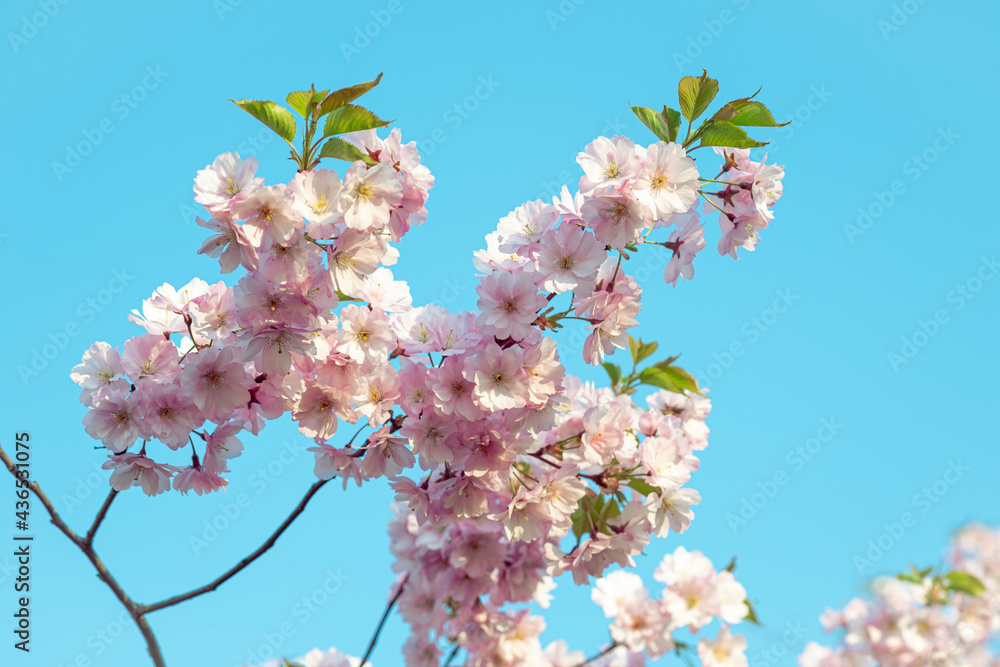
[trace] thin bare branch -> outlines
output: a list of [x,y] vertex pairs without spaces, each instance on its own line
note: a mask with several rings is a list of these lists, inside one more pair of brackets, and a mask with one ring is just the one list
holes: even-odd
[[281,535],[304,510],[310,500],[329,480],[319,480],[311,486],[297,506],[269,538],[255,551],[243,559],[228,571],[211,582],[186,593],[174,596],[153,604],[139,606],[140,611],[145,614],[178,604],[206,593],[214,591],[224,583],[245,568],[273,546]]
[[38,483],[25,479],[7,453],[0,446],[0,458],[9,472],[24,483],[43,505],[49,514],[51,522],[73,542],[85,555],[97,571],[98,578],[108,586],[133,619],[145,639],[148,651],[156,667],[166,667],[157,641],[138,604],[130,598],[112,575],[92,547],[91,543],[97,528],[116,494],[112,492],[106,500],[86,537],[81,537],[64,522]]
[[99,511],[91,527],[84,538],[84,543],[88,546],[92,545],[96,532],[106,516],[111,504],[117,495],[119,491],[112,489]]
[[367,664],[368,659],[373,651],[382,630],[392,609],[402,594],[405,588],[406,578],[400,583],[399,588],[387,605],[385,610],[364,655],[361,660],[360,665],[363,667]]

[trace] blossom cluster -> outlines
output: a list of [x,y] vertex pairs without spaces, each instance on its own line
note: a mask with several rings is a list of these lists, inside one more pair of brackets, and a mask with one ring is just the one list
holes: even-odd
[[[223,488],[229,461],[241,453],[240,432],[259,433],[267,422],[290,412],[304,434],[322,442],[334,434],[339,420],[382,426],[399,396],[399,376],[387,361],[397,342],[390,328],[390,315],[412,308],[406,283],[395,281],[389,268],[399,256],[392,244],[427,217],[424,203],[434,179],[420,161],[414,143],[402,144],[396,129],[383,141],[370,130],[353,138],[380,162],[370,167],[359,161],[346,170],[343,180],[331,170],[300,171],[290,183],[267,186],[256,174],[257,162],[232,153],[221,155],[195,179],[196,200],[207,208],[211,217],[198,223],[214,232],[200,251],[218,259],[224,274],[243,266],[247,272],[234,286],[195,279],[178,289],[163,284],[130,318],[147,332],[125,341],[122,352],[102,341],[91,346],[71,376],[82,388],[81,401],[90,409],[83,420],[87,432],[113,452],[103,467],[113,469],[112,486],[120,491],[138,484],[149,496],[173,489],[201,494]],[[389,453],[408,466],[413,456],[384,430],[370,443],[374,453],[354,468],[372,476],[385,473]],[[145,449],[152,439],[175,451],[192,443],[192,465],[181,467],[155,461]],[[367,302],[366,308],[351,304],[334,311],[343,300]],[[192,436],[198,436],[205,448],[195,452]],[[140,451],[128,451],[141,439]]]
[[[683,656],[690,646],[674,639],[674,633],[684,628],[695,634],[716,619],[722,624],[714,639],[701,638],[696,648],[697,656],[705,667],[747,667],[745,638],[731,633],[730,625],[743,621],[749,615],[745,591],[729,569],[717,572],[705,555],[679,548],[664,557],[655,571],[654,578],[665,585],[659,597],[653,597],[638,575],[619,568],[596,581],[591,596],[609,619],[613,644],[601,655],[587,661],[583,652],[569,650],[564,640],[554,640],[543,648],[539,638],[545,627],[544,619],[525,610],[502,612],[482,603],[476,604],[475,615],[479,617],[466,633],[451,638],[452,643],[469,653],[465,665],[516,665],[528,667],[575,667],[585,663],[598,667],[639,667],[674,650]],[[409,519],[395,521],[393,543],[398,551],[407,548],[437,555],[442,573],[453,563],[461,571],[469,560],[497,560],[504,550],[493,541],[481,539],[450,548],[446,536],[425,534],[411,535],[402,524]],[[415,633],[403,648],[408,665],[438,666],[443,655],[438,645]],[[401,607],[404,619],[417,624],[435,614],[446,615],[444,610],[436,610],[430,585]],[[359,661],[332,648],[326,653],[316,650],[291,664],[303,667],[358,667]],[[523,585],[526,593],[535,586],[521,583],[513,571],[505,571],[506,586]],[[462,574],[437,578],[439,586],[462,582]],[[534,600],[547,608],[547,586]],[[280,662],[272,661],[260,667],[280,667]],[[398,531],[406,531],[410,536],[398,540]],[[492,556],[482,556],[483,552],[492,552]]]
[[932,569],[903,574],[896,577],[879,577],[872,584],[873,598],[853,598],[841,611],[827,610],[820,619],[828,632],[843,630],[843,644],[832,649],[811,641],[798,660],[802,667],[910,667],[919,665],[994,666],[1000,663],[1000,657],[995,652],[997,634],[1000,630],[1000,530],[971,524],[957,532],[950,549],[949,559],[952,570],[944,574],[934,574]]
[[[108,448],[114,489],[140,486],[149,496],[173,489],[201,494],[221,489],[246,432],[256,436],[269,422],[288,414],[314,445],[316,477],[357,483],[388,478],[398,501],[389,534],[403,586],[398,607],[414,632],[404,649],[408,665],[438,665],[444,644],[458,644],[468,653],[467,665],[576,664],[560,643],[543,652],[537,640],[545,624],[521,603],[546,603],[555,577],[568,571],[578,585],[603,576],[611,565],[628,567],[654,536],[685,532],[701,496],[686,485],[700,464],[697,452],[707,447],[709,399],[671,359],[600,388],[567,375],[551,332],[580,319],[588,331],[582,357],[595,366],[626,347],[639,362],[629,330],[637,325],[643,291],[625,262],[645,246],[669,250],[665,280],[692,279],[694,257],[706,244],[698,206],[700,196],[753,237],[727,232],[719,246],[722,255],[753,248],[781,191],[781,168],[750,161],[748,150],[725,149],[724,181],[701,178],[693,160],[678,143],[636,144],[624,137],[597,138],[577,158],[584,172],[577,191],[523,204],[502,219],[473,259],[479,273],[477,311],[454,313],[433,304],[414,308],[407,284],[393,277],[397,241],[427,216],[424,204],[434,181],[412,143],[402,144],[398,129],[383,139],[371,130],[344,136],[372,162],[355,161],[342,177],[326,169],[302,170],[287,184],[265,185],[254,159],[227,152],[197,175],[194,193],[210,214],[198,223],[212,232],[199,252],[217,258],[223,273],[246,270],[235,285],[194,280],[178,289],[164,284],[129,318],[147,332],[125,342],[121,352],[107,343],[94,343],[71,375],[82,388],[85,430]],[[665,594],[655,603],[621,572],[601,581],[617,647],[604,660],[658,655],[671,648],[676,628],[697,629],[715,617],[732,624],[746,615],[745,593],[728,572],[716,573],[706,558],[679,550],[660,567]],[[741,641],[724,630],[706,649],[718,664],[739,664]],[[146,449],[153,440],[175,451],[191,445],[191,465],[176,467]],[[330,444],[341,421],[361,426],[349,442]],[[639,383],[661,387],[638,405],[633,398]],[[727,186],[719,195],[699,189],[706,180]]]

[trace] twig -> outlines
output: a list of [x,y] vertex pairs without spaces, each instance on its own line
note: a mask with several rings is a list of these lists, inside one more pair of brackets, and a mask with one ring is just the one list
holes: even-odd
[[51,523],[55,526],[81,550],[97,571],[98,576],[112,591],[116,597],[126,609],[138,627],[146,642],[148,651],[155,667],[166,667],[156,638],[141,610],[141,605],[136,604],[124,591],[95,552],[91,544],[93,537],[115,494],[113,491],[102,507],[98,517],[86,537],[81,537],[65,523],[37,482],[29,481],[23,477],[5,451],[0,446],[0,458],[9,472],[24,483],[43,505],[50,516]]
[[118,490],[112,489],[99,511],[91,527],[84,538],[84,543],[89,546],[92,545],[95,536],[98,529],[105,517],[113,501],[118,494]]
[[404,591],[406,581],[405,577],[395,594],[387,605],[385,610],[364,655],[361,660],[360,666],[363,667],[367,664],[367,661],[374,649],[377,641],[385,623],[392,609]]
[[587,659],[581,663],[576,667],[583,667],[593,662],[610,653],[619,646],[622,645],[617,642],[613,642],[611,644],[599,653]]
[[144,614],[175,605],[206,593],[214,591],[220,586],[238,573],[272,547],[281,535],[303,511],[311,499],[329,480],[319,480],[311,486],[297,506],[268,539],[260,547],[218,578],[205,585],[186,593],[171,597],[163,601],[148,605],[140,605],[139,609]]

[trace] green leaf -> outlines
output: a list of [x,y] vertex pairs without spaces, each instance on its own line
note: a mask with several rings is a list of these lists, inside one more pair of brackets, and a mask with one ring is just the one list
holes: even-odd
[[721,120],[711,121],[701,133],[699,146],[717,146],[739,148],[748,148],[764,146],[768,142],[758,142],[749,138],[746,132],[738,126],[729,121]]
[[667,119],[670,133],[670,142],[676,142],[680,127],[681,121],[681,113],[664,105],[664,111],[660,114]]
[[681,111],[687,120],[692,121],[702,115],[706,110],[719,91],[718,81],[707,76],[707,70],[703,70],[703,75],[699,77],[683,77],[679,83],[678,89]]
[[327,118],[324,127],[324,137],[338,134],[387,126],[391,121],[384,121],[380,119],[373,113],[363,107],[349,104],[332,111]]
[[327,114],[334,110],[352,102],[377,86],[382,77],[381,72],[375,80],[351,86],[335,91],[326,97],[321,104],[317,112],[317,118]]
[[700,394],[700,390],[694,377],[686,371],[678,367],[672,366],[660,366],[656,365],[645,369],[640,373],[640,383],[654,386],[677,393],[684,393],[684,390],[689,390]]
[[282,659],[282,667],[303,667],[297,663],[294,663],[286,659]]
[[329,92],[328,90],[320,91],[316,91],[314,86],[308,91],[296,91],[289,94],[286,98],[286,102],[298,113],[304,118],[309,118],[312,103],[319,103],[326,97]]
[[290,144],[295,138],[297,129],[294,117],[291,112],[271,100],[245,100],[231,100],[239,107],[269,127]]
[[340,159],[351,162],[361,160],[370,166],[378,163],[355,146],[339,138],[334,137],[327,140],[323,145],[319,155],[320,158],[329,157]]
[[571,516],[572,524],[572,531],[575,537],[580,538],[585,534],[590,532],[593,527],[590,511],[590,502],[591,498],[584,496]]
[[761,626],[761,624],[752,605],[748,599],[744,601],[748,609],[748,614],[745,619],[747,621],[756,625]]
[[737,106],[732,117],[727,120],[732,123],[739,126],[780,127],[788,124],[792,121],[781,123],[776,122],[771,113],[765,105],[756,101],[748,100]]
[[922,578],[912,573],[899,573],[896,578],[899,580],[908,582],[916,584],[920,584],[922,582]]
[[636,365],[654,353],[658,347],[658,344],[654,342],[650,343],[643,343],[640,338],[637,342],[630,334],[628,337],[630,351],[633,363]]
[[638,359],[637,363],[642,361],[654,354],[658,347],[658,342],[643,343],[640,339],[640,344],[638,352]]
[[672,136],[676,139],[677,132],[676,128],[671,131],[670,122],[668,118],[648,107],[634,106],[631,108],[633,112],[661,141],[668,142],[673,141]]
[[652,365],[659,368],[670,366],[678,359],[680,355],[675,355],[669,357],[666,359],[656,363]]
[[628,486],[638,492],[645,496],[655,493],[659,494],[663,491],[658,487],[654,486],[641,479],[632,479],[628,481]]
[[600,507],[598,516],[600,521],[599,525],[605,529],[603,532],[608,532],[606,522],[611,519],[620,515],[621,509],[617,501],[611,497],[605,501],[604,496],[598,497],[602,502]]
[[975,596],[981,594],[986,591],[985,585],[976,577],[968,573],[957,571],[953,571],[945,575],[949,590],[964,593]]
[[602,362],[602,365],[606,371],[610,379],[613,386],[616,387],[621,379],[621,370],[618,365],[608,362]]

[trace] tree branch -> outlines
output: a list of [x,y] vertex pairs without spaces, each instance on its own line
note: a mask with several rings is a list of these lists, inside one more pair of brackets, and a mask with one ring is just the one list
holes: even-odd
[[620,644],[614,640],[611,644],[599,653],[587,659],[581,663],[576,667],[583,667],[601,658],[615,650]]
[[145,614],[178,604],[206,593],[214,591],[220,586],[238,573],[272,547],[281,535],[304,510],[310,500],[329,480],[319,480],[313,484],[293,511],[267,540],[260,547],[218,578],[205,585],[186,593],[178,595],[150,605],[138,605],[139,610]]
[[113,490],[105,502],[86,537],[81,537],[65,523],[37,482],[27,480],[21,473],[5,451],[0,446],[0,458],[10,473],[23,482],[28,489],[36,496],[48,512],[51,522],[79,548],[95,568],[98,576],[111,590],[133,619],[145,639],[148,651],[156,667],[166,667],[163,657],[154,634],[138,605],[128,596],[109,571],[92,547],[91,543],[98,527],[116,494]]
[[109,509],[111,504],[117,495],[119,491],[112,489],[99,511],[91,527],[84,538],[84,543],[88,546],[92,545],[94,538],[99,527],[106,515]]
[[399,588],[386,607],[384,612],[364,655],[361,660],[360,666],[365,667],[368,659],[373,651],[380,634],[392,609],[404,591],[407,579],[405,577],[400,584]]

